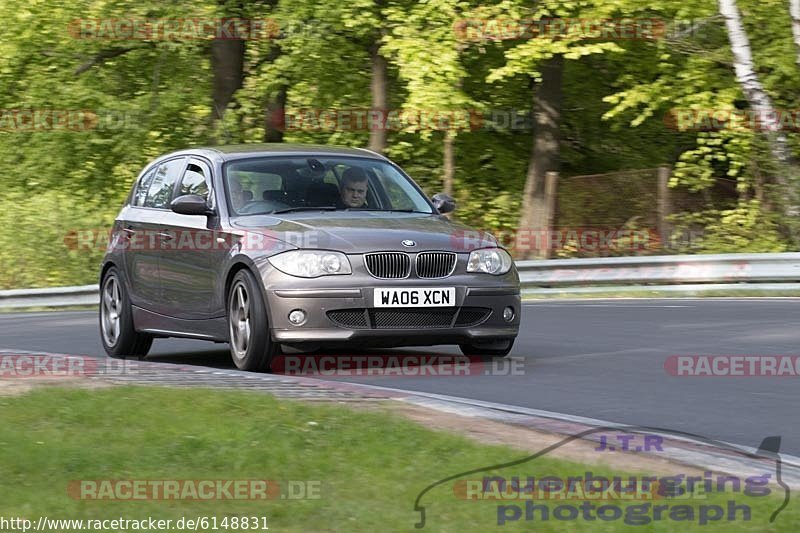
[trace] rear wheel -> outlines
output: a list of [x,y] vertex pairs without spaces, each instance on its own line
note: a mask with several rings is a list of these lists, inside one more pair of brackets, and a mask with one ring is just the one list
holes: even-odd
[[231,284],[228,296],[228,315],[229,337],[233,362],[240,369],[250,371],[264,372],[269,371],[272,360],[280,352],[279,345],[271,340],[265,304],[259,286],[252,273],[248,270],[241,270],[235,276]]
[[154,338],[149,334],[137,332],[134,328],[131,305],[121,274],[116,267],[112,267],[106,273],[101,284],[99,316],[102,344],[107,354],[114,358],[123,358],[127,356],[132,356],[142,358],[148,353]]
[[462,353],[466,356],[504,357],[510,353],[513,347],[514,339],[500,339],[491,341],[467,344],[460,344],[459,347]]

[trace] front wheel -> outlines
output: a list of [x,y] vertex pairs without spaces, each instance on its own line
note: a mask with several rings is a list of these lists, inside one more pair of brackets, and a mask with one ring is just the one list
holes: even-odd
[[131,305],[121,274],[116,267],[112,267],[106,273],[101,284],[99,315],[101,340],[106,353],[113,358],[123,358],[127,356],[133,356],[141,358],[147,355],[152,345],[153,337],[149,334],[137,332],[134,328]]
[[505,357],[510,353],[513,347],[515,339],[501,339],[494,341],[482,342],[471,344],[460,344],[459,347],[462,353],[467,356]]
[[233,362],[241,370],[264,372],[269,371],[272,360],[279,352],[279,344],[271,341],[265,304],[258,284],[252,273],[248,270],[241,270],[234,277],[228,295],[228,317],[229,337]]

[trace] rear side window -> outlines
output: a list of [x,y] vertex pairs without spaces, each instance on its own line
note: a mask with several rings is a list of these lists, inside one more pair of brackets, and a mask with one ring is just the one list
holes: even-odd
[[144,206],[149,188],[158,168],[159,167],[155,166],[142,176],[136,189],[132,205],[140,207]]
[[144,203],[144,207],[165,209],[169,204],[172,198],[174,189],[184,163],[184,158],[180,158],[167,161],[161,164],[158,168],[148,190],[147,196]]

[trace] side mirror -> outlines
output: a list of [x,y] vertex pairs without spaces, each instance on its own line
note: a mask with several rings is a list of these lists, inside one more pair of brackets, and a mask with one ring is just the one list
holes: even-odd
[[432,197],[432,201],[437,210],[442,214],[450,213],[455,210],[456,206],[455,200],[450,196],[444,193],[438,193]]
[[171,210],[176,213],[186,215],[210,215],[215,213],[210,209],[206,201],[202,196],[189,194],[176,197],[170,204]]

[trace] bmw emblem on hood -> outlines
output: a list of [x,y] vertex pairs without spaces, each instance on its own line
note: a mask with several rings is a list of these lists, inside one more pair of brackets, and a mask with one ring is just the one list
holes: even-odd
[[406,240],[401,241],[401,244],[406,247],[412,247],[416,245],[416,243],[415,241],[406,239]]

